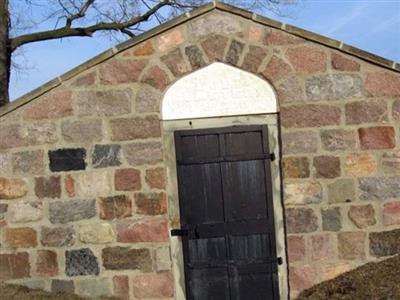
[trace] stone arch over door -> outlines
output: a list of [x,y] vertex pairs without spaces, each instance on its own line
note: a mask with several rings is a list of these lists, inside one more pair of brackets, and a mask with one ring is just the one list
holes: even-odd
[[248,72],[220,62],[215,62],[180,79],[171,86],[166,92],[162,104],[162,120],[169,120],[214,117],[220,117],[238,115],[249,115],[258,114],[277,113],[279,108],[275,94],[272,87],[269,83],[255,75]]
[[[275,153],[278,158],[271,162],[272,183],[274,208],[276,246],[278,257],[283,257],[283,264],[278,267],[280,299],[287,299],[288,292],[287,269],[283,214],[283,207],[280,188],[281,182],[279,167],[278,114],[279,108],[274,89],[268,82],[253,74],[235,67],[219,62],[215,62],[205,67],[197,70],[177,80],[166,90],[161,105],[161,116],[164,133],[163,137],[164,149],[164,159],[166,163],[168,175],[168,184],[170,228],[180,228],[179,202],[174,137],[174,132],[178,130],[223,127],[237,125],[267,125],[269,130],[268,138],[271,152]],[[182,246],[179,237],[171,237],[171,247],[175,285],[176,299],[185,299],[185,287]]]

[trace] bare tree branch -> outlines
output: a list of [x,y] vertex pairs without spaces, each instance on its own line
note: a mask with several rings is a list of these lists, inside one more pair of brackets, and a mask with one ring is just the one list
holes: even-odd
[[126,29],[135,25],[139,23],[147,20],[163,7],[171,4],[171,0],[161,0],[158,4],[154,6],[143,14],[139,16],[135,16],[124,22],[101,22],[91,26],[85,27],[80,27],[74,28],[66,26],[58,29],[51,30],[28,34],[19,36],[11,39],[11,51],[13,51],[17,48],[25,44],[33,42],[49,40],[62,38],[67,37],[82,36],[86,36],[91,37],[95,32],[105,30],[113,30],[122,32],[127,34]]
[[67,19],[65,26],[65,27],[70,28],[74,20],[84,17],[86,13],[89,8],[95,1],[96,0],[87,0],[82,6],[79,11],[75,14],[72,15],[68,18]]

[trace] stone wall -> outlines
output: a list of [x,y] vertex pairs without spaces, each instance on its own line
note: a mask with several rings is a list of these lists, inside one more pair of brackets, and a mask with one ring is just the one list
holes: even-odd
[[124,51],[64,82],[58,87],[0,118],[0,226],[1,230],[0,279],[55,291],[66,291],[86,295],[113,295],[126,299],[165,299],[174,297],[173,276],[171,269],[167,185],[169,181],[163,158],[163,134],[160,124],[160,106],[165,89],[186,74],[216,61],[222,61],[265,78],[275,87],[280,107],[282,161],[290,288],[293,296],[303,289],[369,261],[399,253],[400,223],[400,74],[372,64],[335,50],[279,30],[260,25],[241,17],[215,10],[171,29]]

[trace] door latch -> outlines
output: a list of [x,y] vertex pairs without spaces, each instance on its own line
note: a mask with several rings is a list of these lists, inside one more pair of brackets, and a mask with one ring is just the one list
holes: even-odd
[[171,232],[171,236],[188,236],[189,234],[189,230],[185,229],[172,229]]
[[187,237],[191,239],[195,239],[199,238],[198,232],[197,228],[187,229],[188,228],[183,228],[181,229],[172,229],[171,232],[171,236],[174,236]]

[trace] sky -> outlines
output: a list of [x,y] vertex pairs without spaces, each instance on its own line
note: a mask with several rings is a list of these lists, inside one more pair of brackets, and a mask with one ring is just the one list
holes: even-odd
[[[298,0],[297,4],[279,14],[272,12],[262,12],[265,16],[327,36],[394,61],[400,62],[400,0]],[[14,58],[14,62],[19,67],[12,70],[10,85],[10,99],[15,99],[38,87],[98,54],[118,43],[107,36],[102,35],[91,38],[72,38],[28,44],[22,47]]]

